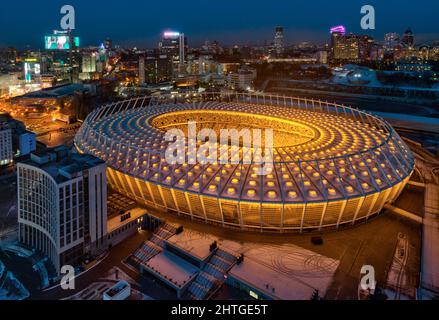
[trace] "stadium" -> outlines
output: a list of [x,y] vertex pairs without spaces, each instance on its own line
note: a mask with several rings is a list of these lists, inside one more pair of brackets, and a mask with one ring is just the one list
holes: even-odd
[[[367,220],[381,211],[385,205],[397,199],[414,170],[414,158],[408,147],[389,124],[381,118],[353,108],[317,100],[268,95],[203,93],[189,96],[142,97],[110,104],[97,109],[88,116],[75,138],[75,146],[79,152],[88,153],[105,160],[108,165],[107,177],[111,187],[143,204],[171,214],[187,215],[191,218],[225,226],[262,231],[300,231],[333,229]],[[256,169],[261,167],[261,159],[249,157],[255,150],[241,144],[237,147],[241,161],[228,163],[214,162],[183,163],[168,164],[165,154],[170,143],[165,138],[166,131],[170,129],[185,131],[191,121],[196,121],[197,129],[209,128],[217,132],[225,128],[260,128],[273,130],[273,165],[267,174],[259,175]],[[214,147],[227,152],[234,147],[216,143]]]

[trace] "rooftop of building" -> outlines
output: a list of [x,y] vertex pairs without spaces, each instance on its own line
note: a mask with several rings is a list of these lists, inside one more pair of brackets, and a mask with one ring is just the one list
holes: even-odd
[[22,161],[21,163],[39,168],[43,170],[47,173],[58,183],[62,183],[71,179],[79,175],[84,171],[105,163],[106,162],[91,155],[85,154],[72,153],[67,146],[59,146],[59,147],[48,149],[44,151],[32,153],[29,159]]
[[165,251],[158,254],[151,259],[147,263],[147,267],[166,281],[174,287],[181,288],[194,278],[198,272],[198,268],[176,255],[168,251]]
[[83,84],[66,84],[68,85],[63,85],[40,90],[28,93],[16,98],[35,98],[39,99],[50,98],[61,98],[66,96],[73,95],[75,91],[82,90],[87,90],[84,86]]
[[122,280],[110,288],[105,291],[104,294],[105,294],[112,298],[118,295],[119,293],[128,288],[130,289],[131,287],[129,283],[126,281]]
[[8,124],[2,123],[0,123],[0,131],[4,131],[9,129],[10,128],[6,125]]
[[219,239],[213,236],[207,237],[199,233],[189,230],[189,231],[176,234],[169,238],[168,242],[173,245],[188,253],[192,256],[197,258],[200,260],[204,260],[208,258],[211,253],[210,246],[214,241],[218,241]]
[[0,130],[12,129],[10,130],[12,130],[14,134],[21,134],[26,132],[27,131],[25,126],[23,122],[20,121],[15,119],[8,113],[0,113]]

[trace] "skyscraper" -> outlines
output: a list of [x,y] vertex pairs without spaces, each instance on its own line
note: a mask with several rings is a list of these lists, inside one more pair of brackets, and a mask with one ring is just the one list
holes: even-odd
[[342,36],[338,37],[334,45],[333,50],[333,57],[335,60],[350,61],[354,61],[360,59],[360,45],[359,40],[356,36],[352,35],[348,35],[346,36]]
[[407,47],[413,47],[414,43],[414,36],[413,32],[409,27],[405,32],[402,38],[402,44]]
[[20,242],[39,250],[48,256],[58,273],[63,265],[77,265],[85,255],[95,255],[106,249],[107,231],[107,212],[106,165],[104,161],[90,155],[70,153],[67,147],[61,146],[42,153],[32,153],[30,159],[17,164],[18,208],[19,238]]
[[341,26],[336,26],[331,28],[330,30],[331,38],[331,50],[332,58],[335,58],[335,48],[337,44],[338,39],[345,36],[346,32],[346,28],[344,26],[340,25]]
[[139,58],[139,71],[138,80],[140,85],[147,84],[155,84],[163,82],[171,81],[173,74],[173,66],[172,59],[167,56],[169,55],[161,54],[157,54],[153,53],[155,54],[141,55]]
[[165,54],[172,58],[173,64],[174,73],[181,71],[186,61],[187,47],[187,39],[183,33],[175,32],[171,31],[167,31],[163,33],[163,37],[159,45],[159,49],[161,54]]
[[276,27],[275,31],[274,46],[274,50],[277,56],[282,56],[284,52],[284,28],[279,26],[280,27]]
[[143,55],[139,57],[139,74],[138,79],[139,85],[141,85],[145,84],[145,58]]
[[94,52],[90,53],[89,51],[88,53],[84,53],[82,56],[82,72],[85,73],[92,73],[96,72],[96,53]]
[[385,34],[384,39],[384,49],[389,52],[394,51],[398,46],[400,42],[400,37],[398,33],[392,32],[393,33],[389,33]]
[[12,140],[12,133],[10,128],[8,127],[7,123],[4,123],[0,122],[0,166],[6,165],[12,163],[13,159]]

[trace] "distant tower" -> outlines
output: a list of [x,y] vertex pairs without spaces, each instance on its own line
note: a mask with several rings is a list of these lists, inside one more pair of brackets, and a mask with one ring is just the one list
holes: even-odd
[[187,43],[187,39],[184,34],[180,34],[179,39],[179,63],[181,68],[184,64],[186,59]]
[[173,63],[174,72],[177,72],[182,69],[186,61],[186,56],[188,49],[188,44],[187,39],[183,33],[175,32],[171,31],[167,31],[163,33],[163,37],[159,45],[159,49],[161,54],[166,54],[172,59]]
[[408,28],[405,32],[403,37],[402,40],[402,44],[408,47],[413,47],[414,43],[414,35],[411,29],[412,28]]
[[394,33],[386,33],[384,37],[384,49],[387,51],[394,51],[398,46],[400,41],[400,37],[399,34],[392,32]]
[[277,56],[282,56],[284,52],[284,28],[282,27],[276,27],[275,32],[274,45],[274,49]]
[[143,55],[139,57],[139,80],[138,78],[139,85],[141,85],[145,84],[145,58]]
[[12,132],[8,125],[6,121],[4,123],[0,118],[0,166],[7,165],[13,162],[13,158],[12,137]]
[[344,26],[340,25],[339,26],[335,26],[330,29],[331,39],[331,52],[333,59],[334,57],[334,50],[340,38],[344,37],[346,33],[346,29]]

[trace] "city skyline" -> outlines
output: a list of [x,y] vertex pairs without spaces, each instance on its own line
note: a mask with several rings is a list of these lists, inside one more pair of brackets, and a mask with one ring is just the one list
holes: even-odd
[[[156,47],[162,32],[168,29],[184,32],[190,40],[189,46],[197,46],[208,40],[212,41],[217,40],[226,45],[239,44],[262,44],[272,42],[274,29],[277,25],[285,27],[285,44],[307,41],[323,44],[329,41],[329,28],[334,25],[344,24],[348,32],[369,34],[381,41],[387,32],[397,32],[401,34],[409,27],[413,29],[418,43],[429,42],[439,39],[439,28],[435,24],[435,12],[439,11],[439,4],[428,0],[421,0],[416,7],[408,1],[368,1],[376,10],[376,30],[362,30],[359,23],[361,17],[360,9],[364,2],[357,0],[347,3],[335,2],[328,6],[321,0],[317,0],[311,4],[301,0],[290,3],[279,1],[268,5],[260,1],[252,1],[250,6],[248,0],[236,3],[223,2],[220,7],[194,0],[191,6],[178,7],[178,2],[171,0],[166,5],[154,3],[137,3],[131,0],[132,5],[121,6],[114,1],[96,1],[92,3],[76,0],[68,3],[76,8],[76,32],[80,37],[84,46],[92,45],[97,46],[106,38],[111,38],[115,44],[123,46],[137,46],[141,48]],[[22,3],[8,3],[3,5],[4,9],[0,14],[0,28],[10,31],[0,36],[0,46],[14,46],[20,49],[29,48],[36,49],[43,48],[42,36],[60,28],[59,23],[60,17],[59,10],[65,1],[56,0],[47,5],[44,10],[40,10],[37,3],[26,1],[24,13]],[[258,13],[248,17],[245,13],[251,8]],[[432,10],[424,11],[422,3],[429,6]],[[316,18],[309,24],[310,15]],[[113,23],[118,19],[121,23]],[[102,14],[95,15],[96,11]],[[31,27],[33,32],[29,33]]]

